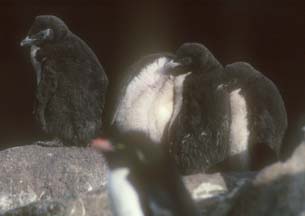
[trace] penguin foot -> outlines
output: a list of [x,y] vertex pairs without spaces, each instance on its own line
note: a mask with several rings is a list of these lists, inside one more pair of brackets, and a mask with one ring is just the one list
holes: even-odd
[[62,142],[58,139],[53,139],[55,140],[45,141],[37,141],[35,144],[39,146],[46,147],[62,147],[64,146]]

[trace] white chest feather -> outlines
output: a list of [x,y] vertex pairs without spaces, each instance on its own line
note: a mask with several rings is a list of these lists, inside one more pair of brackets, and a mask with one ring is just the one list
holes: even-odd
[[159,143],[165,128],[172,114],[173,107],[174,81],[170,76],[164,73],[164,66],[169,60],[164,57],[158,59],[154,62],[141,70],[141,72],[129,83],[124,96],[118,107],[115,115],[113,121],[122,131],[131,130],[142,131],[149,135],[152,140]]
[[144,214],[141,207],[139,198],[134,188],[130,183],[127,178],[129,173],[129,169],[127,168],[119,168],[114,170],[110,171],[108,182],[108,188],[109,194],[113,208],[113,210],[116,216],[124,216],[128,215],[133,216],[144,216]]
[[185,79],[190,73],[185,74],[175,77],[169,75],[166,72],[165,64],[168,63],[169,59],[162,57],[153,62],[153,63],[142,69],[138,76],[137,76],[129,83],[124,96],[118,107],[115,115],[113,121],[122,131],[133,130],[138,131],[142,131],[148,135],[155,143],[160,143],[162,137],[165,129],[168,124],[172,124],[180,111],[183,100],[182,94],[183,92],[183,83]]
[[239,155],[238,157],[240,158],[241,162],[247,163],[248,157],[248,145],[249,133],[248,126],[247,111],[247,107],[245,99],[240,93],[241,88],[236,90],[232,91],[230,95],[231,115],[232,120],[231,118],[230,142],[230,154],[233,155]]
[[190,72],[186,73],[179,76],[175,77],[174,82],[174,103],[173,112],[170,120],[169,127],[170,129],[174,121],[178,115],[181,109],[181,108],[183,101],[183,86],[185,78],[190,74],[192,73]]
[[31,45],[31,51],[30,53],[31,57],[31,61],[33,66],[36,73],[37,84],[39,84],[39,83],[41,79],[41,75],[42,69],[41,65],[39,61],[37,61],[36,56],[36,55],[40,48],[37,46],[33,45],[32,47]]

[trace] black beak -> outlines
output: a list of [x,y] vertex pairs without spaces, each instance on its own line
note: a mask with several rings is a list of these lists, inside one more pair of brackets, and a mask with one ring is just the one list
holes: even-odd
[[179,61],[172,60],[170,61],[169,62],[165,64],[165,68],[168,74],[172,75],[173,76],[177,76],[188,73],[189,71],[185,65]]
[[25,47],[33,45],[36,40],[37,39],[33,39],[28,36],[23,40],[21,41],[20,45],[21,47]]
[[165,67],[168,69],[173,69],[177,67],[182,66],[182,64],[178,62],[174,61],[176,60],[173,60],[169,61],[169,62],[165,64]]

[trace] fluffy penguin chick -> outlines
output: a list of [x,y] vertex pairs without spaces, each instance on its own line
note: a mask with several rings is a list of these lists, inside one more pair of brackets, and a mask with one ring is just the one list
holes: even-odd
[[130,131],[135,131],[142,132],[149,136],[156,144],[160,144],[166,127],[169,122],[173,112],[174,88],[175,79],[167,74],[165,72],[165,64],[171,60],[171,55],[167,54],[154,54],[142,58],[128,69],[125,77],[122,79],[123,83],[120,85],[122,89],[118,97],[119,98],[114,116],[112,122],[112,128],[121,134]]
[[95,140],[93,144],[96,148],[101,149],[109,165],[108,186],[109,195],[112,202],[113,211],[115,215],[120,216],[132,215],[135,216],[142,216],[146,215],[153,216],[161,215],[166,216],[172,216],[199,215],[196,208],[177,171],[175,166],[170,159],[167,153],[161,150],[160,146],[152,144],[146,135],[142,135],[138,133],[132,133],[126,135],[128,142],[122,141],[116,139],[102,140]]
[[170,150],[176,161],[182,173],[187,174],[206,171],[226,158],[228,151],[230,116],[230,104],[228,94],[221,85],[223,67],[216,59],[208,49],[198,44],[183,44],[177,51],[174,60],[168,63],[168,73],[176,77],[186,74],[186,78],[175,87],[174,115],[172,117],[171,122],[168,128],[168,135],[167,140],[170,146]]
[[[201,141],[195,142],[191,140],[184,143],[179,139],[174,140],[171,146],[175,155],[189,154],[188,146],[198,146],[194,151],[201,152],[203,159],[207,154],[209,158],[215,156],[216,149],[221,148],[217,151],[226,153],[224,164],[228,170],[241,170],[256,169],[256,167],[266,165],[271,158],[279,154],[283,137],[287,126],[287,116],[283,100],[275,85],[267,78],[247,63],[234,63],[223,68],[204,45],[196,43],[185,43],[178,49],[174,63],[174,69],[172,73],[177,74],[192,72],[184,83],[183,105],[178,117],[179,128],[194,134],[202,128],[205,134],[207,133],[207,139]],[[225,97],[219,97],[218,104],[215,100],[215,95],[220,91],[224,92]],[[176,124],[170,130],[173,137],[177,136]],[[229,109],[224,109],[220,107],[229,105]],[[196,158],[195,162],[201,161]],[[227,118],[225,114],[229,114]]]
[[227,145],[229,134],[228,128],[229,122],[228,115],[229,101],[227,100],[223,89],[217,89],[219,72],[223,70],[222,66],[211,56],[209,61],[198,70],[210,70],[209,76],[204,73],[199,73],[189,70],[184,73],[176,73],[176,70],[171,70],[171,67],[178,66],[173,63],[173,55],[169,54],[154,54],[142,58],[127,70],[127,77],[123,78],[122,90],[119,95],[118,104],[113,118],[112,125],[118,135],[131,131],[143,132],[156,144],[168,145],[166,143],[174,143],[171,147],[171,152],[175,157],[180,170],[183,174],[187,174],[208,169],[212,165],[224,160],[228,150]]
[[44,15],[46,16],[37,16],[29,31],[28,36],[21,42],[21,46],[30,47],[30,53],[33,66],[36,72],[37,84],[36,96],[37,100],[36,116],[41,125],[43,130],[55,138],[59,138],[64,144],[79,145],[85,145],[100,132],[102,125],[102,113],[104,106],[108,80],[103,68],[96,56],[86,43],[77,36],[71,32],[63,21],[57,17]]
[[246,62],[238,62],[226,66],[224,74],[224,84],[227,90],[230,94],[231,106],[231,115],[232,117],[230,139],[230,166],[245,169],[259,169],[263,167],[277,159],[282,149],[282,143],[287,127],[287,115],[284,103],[279,91],[273,82]]

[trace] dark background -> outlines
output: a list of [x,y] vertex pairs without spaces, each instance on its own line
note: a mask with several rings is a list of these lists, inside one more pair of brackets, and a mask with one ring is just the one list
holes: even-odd
[[98,56],[108,75],[113,87],[122,71],[141,56],[149,53],[163,51],[173,51],[184,42],[196,41],[205,44],[224,65],[236,61],[247,61],[274,81],[282,94],[286,104],[290,122],[294,122],[305,109],[305,1],[263,1],[251,0],[169,1],[152,2],[131,0],[127,1],[63,1],[56,0],[40,1],[36,0],[16,1],[1,0],[0,5],[0,42],[1,46],[0,55],[0,97],[1,101],[0,112],[0,148],[16,145],[30,144],[33,140],[37,140],[41,135],[32,115],[35,86],[34,72],[30,63],[29,52],[20,48],[19,43],[24,38],[36,15],[49,14],[57,15],[65,21],[72,31],[85,40]]

